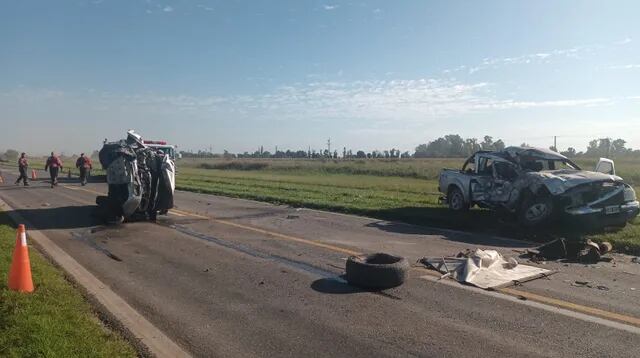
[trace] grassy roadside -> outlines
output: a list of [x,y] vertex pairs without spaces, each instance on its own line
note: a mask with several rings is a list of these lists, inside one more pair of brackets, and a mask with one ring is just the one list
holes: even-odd
[[0,356],[5,357],[136,357],[136,352],[123,338],[103,327],[92,311],[90,306],[76,289],[64,278],[63,273],[48,262],[35,250],[31,247],[30,256],[34,284],[37,290],[32,294],[20,294],[7,289],[7,277],[15,240],[15,231],[5,213],[0,212],[0,297]]

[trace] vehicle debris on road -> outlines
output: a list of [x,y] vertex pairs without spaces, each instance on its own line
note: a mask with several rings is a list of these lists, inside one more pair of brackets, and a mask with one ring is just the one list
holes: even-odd
[[599,244],[590,240],[582,241],[568,240],[563,238],[559,238],[544,244],[534,249],[528,249],[524,251],[523,256],[528,257],[535,262],[547,260],[565,260],[574,261],[582,263],[596,263],[602,260],[608,260],[602,256],[612,251],[612,245],[608,242],[604,242]]
[[425,257],[418,261],[427,267],[442,273],[441,279],[450,277],[462,283],[470,284],[485,289],[493,289],[506,286],[514,283],[526,281],[550,275],[553,271],[532,266],[523,265],[513,258],[505,258],[501,254],[494,250],[487,250],[478,249],[471,251],[461,252],[455,256],[443,257]]

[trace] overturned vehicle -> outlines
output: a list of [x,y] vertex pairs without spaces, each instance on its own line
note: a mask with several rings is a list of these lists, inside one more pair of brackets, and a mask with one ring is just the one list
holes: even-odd
[[130,221],[139,220],[155,220],[158,214],[166,214],[173,206],[173,198],[175,187],[175,165],[172,159],[161,150],[145,145],[141,137],[133,131],[128,131],[126,139],[113,142],[105,142],[99,153],[100,163],[105,170],[108,187],[108,195],[96,197],[100,214],[107,223],[120,223],[126,220]]
[[623,226],[638,214],[640,205],[633,188],[616,175],[613,161],[601,157],[594,171],[582,170],[579,166],[563,155],[547,149],[519,147],[509,147],[502,151],[479,151],[466,160],[461,170],[445,169],[441,172],[439,180],[439,190],[443,195],[441,199],[447,203],[450,209],[457,211],[465,210],[474,205],[481,207],[504,211],[515,214],[522,225],[531,227],[543,225],[561,217],[569,217],[591,228],[598,228],[606,226]]

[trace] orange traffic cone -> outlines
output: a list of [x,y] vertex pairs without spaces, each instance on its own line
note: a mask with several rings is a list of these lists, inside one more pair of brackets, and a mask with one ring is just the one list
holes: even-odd
[[9,273],[8,287],[12,290],[22,292],[33,292],[34,288],[32,279],[28,249],[26,241],[25,225],[19,224],[16,240],[16,245],[13,253],[13,257]]
[[37,179],[37,175],[35,169],[32,169],[32,173],[31,177],[33,177],[30,179],[35,180]]

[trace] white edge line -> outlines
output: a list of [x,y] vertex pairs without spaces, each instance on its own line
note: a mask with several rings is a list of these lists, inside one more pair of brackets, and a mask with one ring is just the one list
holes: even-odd
[[640,328],[630,325],[614,321],[569,310],[529,300],[522,300],[516,297],[498,292],[484,290],[480,290],[474,287],[463,285],[456,281],[446,280],[441,280],[437,277],[429,275],[424,275],[419,278],[439,284],[443,284],[460,289],[466,290],[504,300],[523,305],[544,310],[549,312],[584,321],[594,323],[621,330],[638,335],[640,335]]
[[33,226],[4,201],[0,198],[0,207],[12,210],[6,212],[12,220],[26,225],[28,235],[50,257],[78,283],[103,306],[153,354],[158,357],[190,357],[190,355],[180,347],[139,313],[105,284],[87,270],[40,231],[27,229]]

